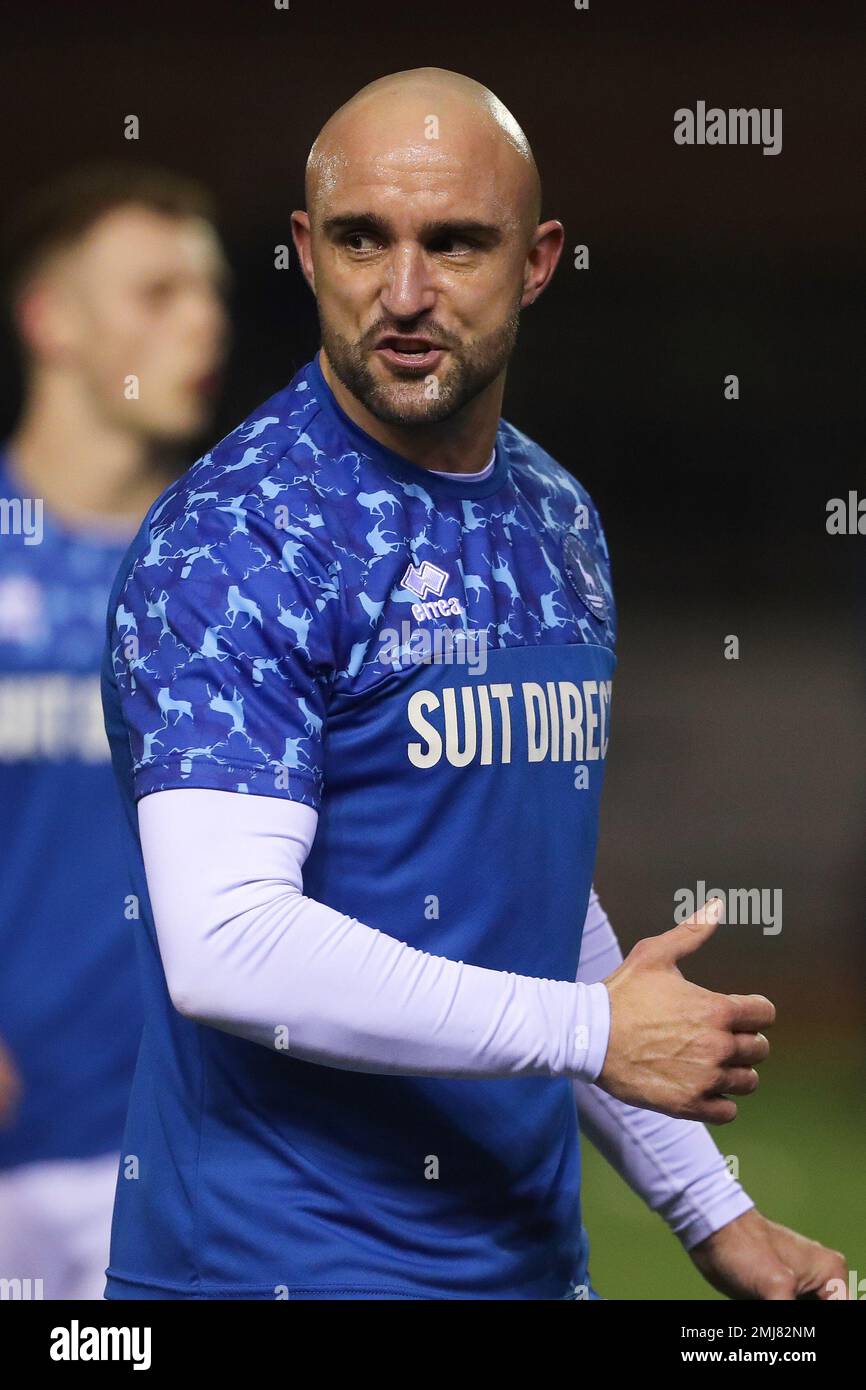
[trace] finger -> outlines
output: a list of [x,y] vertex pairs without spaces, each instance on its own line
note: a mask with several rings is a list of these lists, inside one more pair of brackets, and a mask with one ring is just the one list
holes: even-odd
[[770,1045],[768,1040],[763,1034],[745,1033],[737,1032],[732,1035],[730,1053],[723,1059],[727,1065],[753,1066],[766,1060],[770,1051]]
[[819,1254],[814,1275],[809,1282],[810,1291],[820,1300],[847,1300],[849,1296],[848,1260],[841,1252],[822,1248]]
[[707,1124],[715,1124],[720,1125],[732,1122],[737,1117],[737,1106],[735,1102],[718,1096],[706,1096],[694,1102],[683,1117],[700,1121]]
[[721,899],[712,898],[685,921],[651,939],[658,960],[672,964],[695,952],[707,941],[717,928],[721,916],[722,904]]
[[765,1301],[786,1301],[793,1300],[796,1296],[797,1281],[793,1270],[781,1262],[763,1282],[764,1291],[760,1297]]
[[720,1080],[720,1084],[715,1088],[713,1094],[722,1096],[733,1095],[745,1095],[752,1094],[759,1086],[759,1077],[756,1070],[749,1068],[739,1068],[733,1067],[725,1070]]
[[745,1032],[754,1033],[773,1024],[776,1016],[775,1006],[765,996],[754,994],[745,996],[733,994],[726,997],[733,1008],[733,1016],[729,1026],[732,1032]]

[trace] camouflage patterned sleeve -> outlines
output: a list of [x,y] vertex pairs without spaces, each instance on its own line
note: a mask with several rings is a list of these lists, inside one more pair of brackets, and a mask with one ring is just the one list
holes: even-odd
[[247,792],[300,801],[318,810],[323,780],[323,738],[328,700],[337,662],[337,638],[341,601],[334,558],[326,537],[299,524],[278,529],[259,507],[234,505],[183,515],[149,535],[149,548],[138,556],[121,591],[114,617],[113,663],[130,740],[136,798],[161,789],[190,787]]

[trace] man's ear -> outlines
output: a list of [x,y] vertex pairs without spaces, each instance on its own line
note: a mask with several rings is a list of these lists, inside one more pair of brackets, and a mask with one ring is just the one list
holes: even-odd
[[564,245],[564,228],[562,223],[556,220],[550,220],[539,225],[534,236],[527,258],[524,279],[524,291],[520,307],[525,307],[534,302],[547,286],[558,264]]
[[292,235],[302,272],[313,293],[315,294],[315,274],[313,264],[311,238],[311,228],[309,216],[305,210],[297,210],[292,213],[291,222]]
[[39,276],[24,287],[15,300],[13,308],[14,322],[25,350],[37,360],[56,362],[67,359],[73,347],[74,337],[73,318],[68,298],[49,277]]

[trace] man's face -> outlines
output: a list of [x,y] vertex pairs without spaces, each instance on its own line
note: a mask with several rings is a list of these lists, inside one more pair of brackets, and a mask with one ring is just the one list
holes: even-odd
[[479,165],[470,148],[451,148],[441,141],[425,140],[423,128],[392,140],[386,154],[358,152],[332,162],[311,214],[315,285],[324,351],[339,379],[378,419],[398,425],[447,419],[504,372],[517,334],[528,240],[504,162]]
[[196,218],[177,218],[129,205],[106,214],[75,247],[59,259],[51,274],[56,301],[55,318],[64,368],[78,376],[102,420],[152,440],[179,441],[198,433],[207,426],[226,351],[228,324],[223,297],[226,268],[213,228]]

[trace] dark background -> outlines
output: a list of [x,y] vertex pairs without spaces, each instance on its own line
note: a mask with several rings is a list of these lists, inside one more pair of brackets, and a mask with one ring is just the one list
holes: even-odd
[[[723,926],[686,972],[710,987],[768,994],[780,1010],[759,1096],[743,1102],[736,1126],[716,1133],[724,1152],[738,1155],[741,1180],[769,1213],[843,1248],[866,1275],[863,1197],[864,859],[865,536],[827,536],[826,501],[866,487],[863,447],[864,178],[866,41],[862,5],[775,3],[602,3],[579,13],[568,0],[507,7],[488,3],[358,6],[299,0],[279,11],[269,1],[115,6],[82,1],[32,4],[4,17],[0,93],[6,198],[68,167],[101,157],[165,164],[198,176],[215,191],[234,275],[235,353],[214,439],[285,382],[318,346],[314,304],[297,268],[274,270],[274,245],[290,242],[289,212],[303,205],[303,163],[326,117],[362,85],[387,72],[427,64],[457,69],[491,86],[525,128],[543,176],[543,215],[564,221],[567,246],[589,245],[590,270],[576,272],[567,253],[549,290],[524,316],[504,413],[580,478],[599,504],[611,549],[621,625],[611,744],[596,884],[624,947],[672,922],[674,890],[694,886],[783,889],[783,932],[767,937],[758,926]],[[708,1292],[626,1190],[591,1158],[586,1197],[597,1284],[612,1297],[702,1296]],[[765,157],[759,147],[678,147],[673,141],[673,112],[703,99],[710,106],[783,108],[783,152]],[[19,393],[8,343],[0,359],[0,426],[13,421]],[[739,375],[740,401],[723,399],[723,377]],[[740,660],[723,659],[725,635],[740,636]],[[140,117],[140,140],[124,140],[124,116]]]

